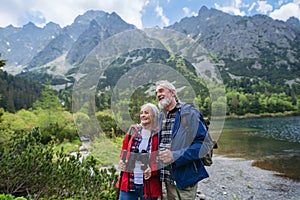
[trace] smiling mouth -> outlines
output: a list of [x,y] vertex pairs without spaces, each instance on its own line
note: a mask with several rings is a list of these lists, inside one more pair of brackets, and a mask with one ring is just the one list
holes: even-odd
[[160,101],[164,99],[164,96],[159,96],[158,99],[158,101]]

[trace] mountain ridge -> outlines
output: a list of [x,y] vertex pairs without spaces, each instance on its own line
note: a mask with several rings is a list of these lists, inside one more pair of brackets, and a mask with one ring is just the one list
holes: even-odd
[[[264,15],[257,15],[250,17],[234,16],[215,9],[209,9],[204,6],[199,11],[198,16],[186,17],[175,23],[165,28],[174,30],[192,37],[201,45],[217,58],[215,62],[225,64],[225,67],[219,67],[225,79],[243,76],[253,77],[253,75],[269,81],[275,81],[274,78],[279,78],[278,81],[291,82],[299,83],[300,72],[299,68],[300,64],[300,22],[295,18],[290,18],[285,22],[273,19]],[[9,26],[5,28],[0,28],[0,49],[3,59],[8,60],[7,65],[4,69],[10,73],[15,75],[20,74],[35,73],[35,74],[51,72],[54,76],[57,66],[52,65],[57,58],[65,58],[65,62],[73,66],[70,70],[77,68],[83,61],[90,51],[102,41],[116,34],[127,30],[136,29],[134,25],[129,24],[124,21],[115,13],[109,14],[103,11],[90,10],[82,15],[77,16],[72,24],[62,28],[58,25],[52,22],[49,23],[43,28],[36,27],[33,23],[29,23],[20,28]],[[63,75],[66,82],[71,82],[74,80],[70,77],[71,71],[64,74],[57,74],[61,77]],[[40,69],[45,67],[45,71]]]

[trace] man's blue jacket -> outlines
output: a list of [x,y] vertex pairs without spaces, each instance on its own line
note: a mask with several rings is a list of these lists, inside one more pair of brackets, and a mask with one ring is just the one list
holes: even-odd
[[[183,189],[193,185],[199,181],[209,176],[205,168],[203,163],[200,158],[204,157],[207,153],[211,147],[211,143],[205,142],[205,138],[208,133],[207,132],[206,128],[201,119],[202,115],[192,104],[188,104],[180,103],[181,108],[177,111],[174,124],[172,130],[172,138],[170,150],[172,151],[174,161],[172,162],[171,167],[172,171],[176,184],[179,189]],[[160,138],[162,123],[162,119],[166,113],[161,112],[159,118],[159,140]],[[183,116],[185,117],[186,121],[189,131],[186,131],[186,126],[182,121]]]

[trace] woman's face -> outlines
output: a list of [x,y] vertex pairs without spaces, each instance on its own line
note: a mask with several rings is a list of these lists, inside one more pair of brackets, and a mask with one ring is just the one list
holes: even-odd
[[148,127],[151,126],[152,118],[151,111],[150,107],[145,107],[141,109],[140,114],[140,119],[142,126]]

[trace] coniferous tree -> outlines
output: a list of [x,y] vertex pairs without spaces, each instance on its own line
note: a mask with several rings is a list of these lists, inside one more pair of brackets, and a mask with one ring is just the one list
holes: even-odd
[[2,55],[0,52],[0,71],[2,71],[2,66],[3,68],[6,64],[6,60],[2,60],[1,57],[2,59]]

